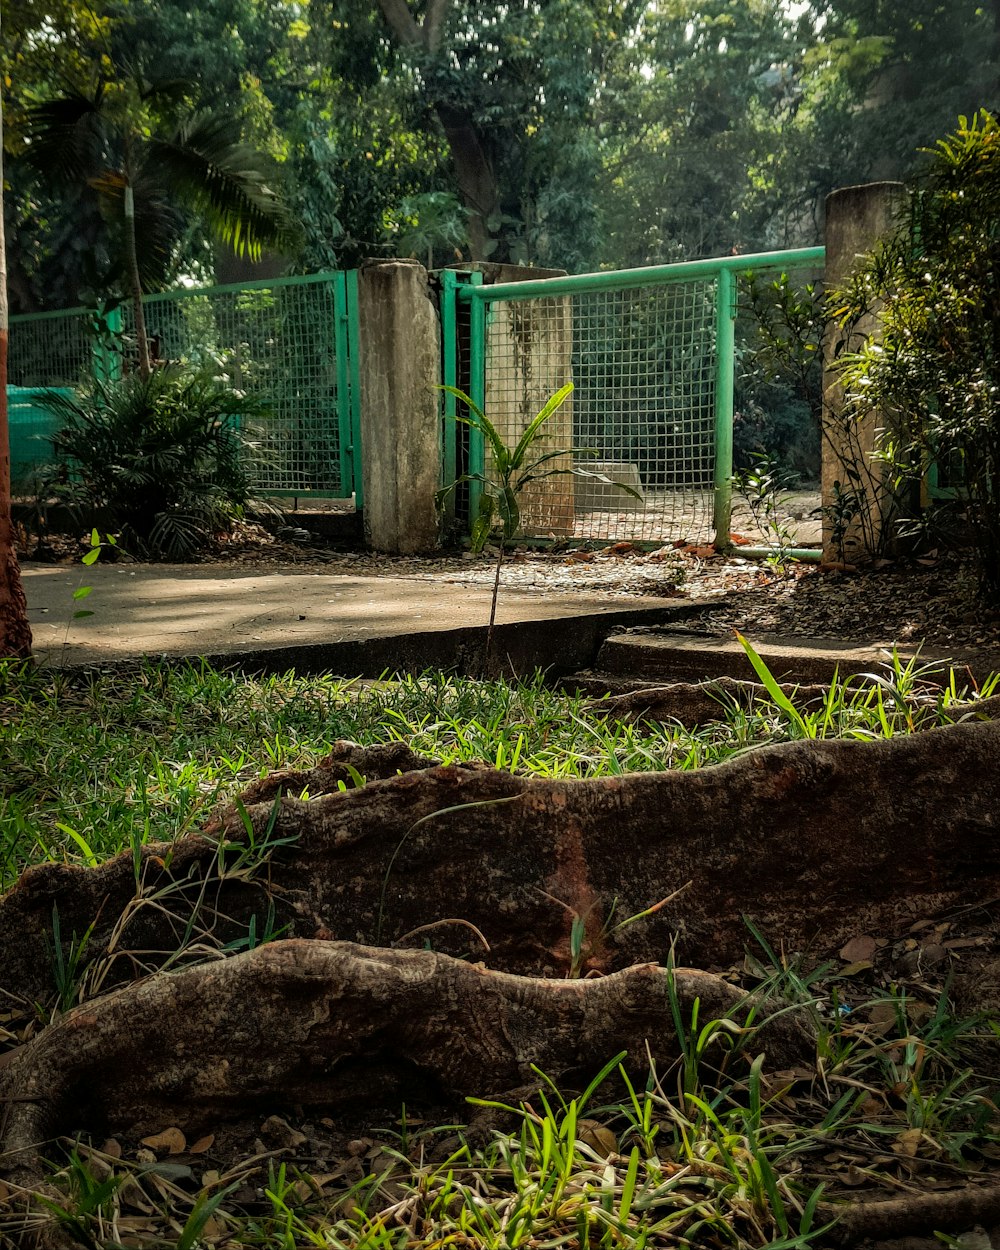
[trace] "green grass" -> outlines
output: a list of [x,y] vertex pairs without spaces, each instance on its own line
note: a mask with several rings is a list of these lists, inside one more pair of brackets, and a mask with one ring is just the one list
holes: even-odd
[[[539,1091],[521,1103],[471,1102],[470,1114],[489,1108],[504,1121],[487,1133],[408,1120],[405,1107],[393,1126],[364,1131],[363,1155],[352,1169],[327,1162],[339,1152],[321,1121],[292,1117],[304,1135],[291,1160],[250,1151],[224,1162],[215,1153],[141,1160],[134,1141],[111,1153],[85,1141],[70,1145],[64,1160],[53,1164],[53,1184],[65,1199],[41,1198],[33,1215],[0,1217],[0,1230],[19,1234],[54,1221],[78,1244],[97,1250],[114,1250],[116,1231],[131,1235],[130,1245],[187,1250],[218,1244],[236,1250],[406,1250],[466,1247],[470,1250],[669,1250],[676,1246],[702,1250],[820,1250],[844,1207],[976,1174],[1000,1152],[1000,1117],[994,1097],[969,1065],[993,1030],[981,1020],[952,1020],[940,1005],[913,1022],[906,994],[889,989],[842,1015],[835,1007],[837,978],[827,976],[797,994],[788,968],[771,969],[785,974],[782,989],[812,1014],[817,1033],[816,1062],[782,1074],[769,1070],[752,1031],[731,1031],[726,1020],[677,1019],[684,1052],[676,1065],[636,1083],[614,1055],[576,1094],[565,1093],[539,1071]],[[889,1005],[897,1018],[882,1032],[864,1023],[869,1007]]]
[[256,679],[203,666],[148,663],[136,670],[70,676],[0,664],[0,890],[8,887],[26,865],[48,859],[90,863],[147,840],[171,840],[195,828],[218,802],[275,768],[311,765],[340,737],[371,744],[403,738],[417,751],[444,761],[485,760],[498,767],[550,778],[598,777],[636,771],[695,768],[716,763],[755,746],[797,737],[886,737],[947,719],[947,704],[963,693],[954,680],[943,696],[927,694],[927,672],[891,661],[884,672],[846,687],[835,683],[824,707],[800,711],[779,694],[750,711],[720,708],[721,720],[691,731],[669,724],[630,724],[607,719],[593,700],[552,691],[539,676],[521,683],[463,680],[436,674],[363,684],[327,676],[286,675]]
[[[787,1074],[763,1068],[752,1035],[733,1033],[724,1022],[674,1018],[683,1052],[675,1067],[634,1084],[612,1059],[582,1094],[564,1094],[543,1078],[539,1095],[506,1109],[507,1124],[486,1135],[406,1121],[375,1131],[356,1178],[345,1166],[245,1154],[148,1163],[127,1140],[121,1159],[81,1140],[53,1163],[53,1185],[64,1199],[39,1198],[30,1213],[0,1217],[0,1244],[56,1220],[74,1243],[104,1250],[122,1243],[192,1250],[205,1246],[274,1250],[402,1250],[406,1248],[657,1250],[678,1246],[820,1250],[839,1203],[905,1191],[931,1178],[955,1182],[1000,1158],[1000,1111],[991,1081],[1000,1029],[993,1020],[955,1018],[943,990],[905,991],[873,973],[869,979],[781,954],[750,927],[744,980],[777,1004],[803,1004],[817,1029],[815,1061]],[[711,764],[765,744],[800,738],[885,738],[947,722],[965,695],[959,680],[890,658],[883,671],[833,688],[821,705],[806,707],[780,690],[747,652],[770,696],[748,710],[724,705],[717,721],[691,732],[669,724],[626,724],[610,720],[596,701],[552,691],[539,676],[522,683],[466,681],[437,674],[372,683],[287,675],[257,680],[200,666],[145,665],[138,670],[69,676],[0,664],[0,880],[9,885],[24,865],[51,858],[89,864],[143,841],[171,839],[197,827],[216,804],[275,767],[309,765],[343,737],[370,744],[404,738],[415,750],[446,761],[475,759],[540,777],[592,777]],[[320,1126],[305,1124],[307,1157],[345,1157]],[[72,944],[61,975],[61,1009],[76,1000]]]

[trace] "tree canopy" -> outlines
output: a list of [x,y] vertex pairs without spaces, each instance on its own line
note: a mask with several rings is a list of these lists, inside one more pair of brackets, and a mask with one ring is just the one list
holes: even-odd
[[[1000,24],[991,7],[973,0],[917,0],[903,7],[883,0],[664,0],[517,0],[489,7],[462,0],[198,0],[57,1],[9,0],[0,60],[7,118],[7,223],[12,310],[62,306],[106,295],[118,280],[96,195],[80,199],[45,183],[28,157],[27,118],[42,104],[128,73],[197,83],[193,106],[241,119],[243,141],[273,158],[300,231],[286,263],[299,271],[353,264],[364,256],[413,255],[437,265],[463,258],[503,260],[581,270],[815,242],[825,194],[839,184],[913,174],[936,137],[1000,96]],[[171,241],[157,280],[213,275],[215,256],[207,223],[192,217]],[[160,134],[171,120],[153,110],[141,123]]]

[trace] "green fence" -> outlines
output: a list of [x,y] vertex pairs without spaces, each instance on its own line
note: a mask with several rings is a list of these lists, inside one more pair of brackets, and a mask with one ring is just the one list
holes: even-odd
[[[642,497],[637,500],[611,485],[576,475],[556,476],[527,490],[522,522],[527,536],[563,538],[727,544],[730,531],[737,274],[751,270],[787,270],[822,267],[825,253],[821,247],[631,270],[487,285],[479,272],[443,274],[444,381],[463,387],[485,409],[508,442],[517,437],[551,393],[570,379],[575,384],[572,398],[549,423],[549,447],[592,447],[598,455],[577,465],[629,485]],[[465,442],[455,436],[454,399],[445,400],[445,477],[463,469],[482,470],[486,452],[474,431]],[[466,501],[473,514],[477,503],[474,489]]]
[[[331,273],[154,294],[143,300],[147,327],[157,359],[208,367],[229,378],[235,388],[264,399],[270,414],[249,431],[258,447],[253,460],[255,484],[263,494],[350,498],[361,506],[359,407],[357,380],[356,273]],[[74,386],[91,376],[108,377],[134,366],[134,330],[131,306],[126,304],[106,319],[87,309],[12,318],[10,336],[11,432],[12,464],[15,480],[29,477],[31,467],[50,458],[45,437],[52,423],[32,397],[37,388]]]

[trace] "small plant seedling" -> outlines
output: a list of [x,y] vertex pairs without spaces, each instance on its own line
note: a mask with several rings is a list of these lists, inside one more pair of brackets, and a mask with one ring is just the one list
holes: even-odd
[[595,456],[599,454],[595,448],[567,447],[545,450],[536,449],[536,445],[544,436],[544,426],[571,394],[575,386],[570,381],[553,394],[530,422],[514,447],[507,446],[493,423],[471,397],[458,388],[448,385],[440,387],[465,404],[470,416],[455,416],[455,420],[479,431],[488,444],[492,461],[492,475],[478,472],[462,474],[435,496],[439,508],[450,492],[462,484],[476,482],[482,487],[478,514],[473,521],[471,533],[472,551],[481,553],[492,536],[497,538],[497,556],[489,623],[481,670],[486,672],[491,651],[502,566],[507,544],[516,536],[521,524],[520,496],[529,484],[555,475],[574,474],[617,486],[638,500],[642,498],[634,489],[607,477],[578,467],[550,467],[557,459],[567,456]]
[[[116,537],[107,533],[102,541],[97,528],[91,530],[89,550],[81,558],[81,563],[88,567],[95,564],[105,548],[117,546]],[[74,591],[72,597],[75,603],[89,597],[94,587],[80,583]],[[92,610],[86,609],[77,609],[72,616],[72,620],[87,618],[94,614]]]
[[733,475],[734,484],[746,501],[756,526],[762,531],[773,550],[767,562],[777,569],[783,568],[788,559],[787,550],[793,545],[794,533],[786,518],[786,506],[790,497],[785,493],[795,482],[794,476],[787,473],[771,453],[754,453],[752,466]]
[[[96,563],[105,549],[118,546],[114,534],[106,534],[102,540],[97,528],[92,528],[88,549],[81,558],[81,564],[89,567]],[[62,648],[63,657],[68,646],[69,632],[73,622],[91,617],[95,614],[91,609],[77,607],[67,619]],[[72,600],[74,604],[82,602],[92,594],[93,587],[84,583],[81,575],[80,581],[72,593]]]

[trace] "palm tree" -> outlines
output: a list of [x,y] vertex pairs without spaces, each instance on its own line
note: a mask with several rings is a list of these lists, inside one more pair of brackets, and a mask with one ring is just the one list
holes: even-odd
[[3,112],[0,98],[0,658],[25,658],[30,655],[32,640],[13,536],[11,504],[10,449],[7,396],[8,310],[3,204]]
[[149,347],[142,305],[143,287],[161,278],[173,245],[181,233],[182,209],[197,211],[217,236],[238,254],[258,258],[263,248],[288,244],[293,234],[287,209],[268,182],[269,161],[241,139],[241,120],[233,115],[189,108],[191,85],[177,80],[150,81],[135,71],[114,79],[101,78],[91,93],[71,90],[32,109],[28,116],[24,157],[41,176],[63,187],[95,190],[110,228],[119,233],[123,270],[133,304],[140,375],[150,375]]

